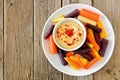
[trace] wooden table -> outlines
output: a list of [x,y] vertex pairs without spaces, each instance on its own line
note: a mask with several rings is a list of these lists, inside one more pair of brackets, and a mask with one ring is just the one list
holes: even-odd
[[[0,80],[120,80],[120,39],[119,35],[120,29],[120,0],[0,0]],[[43,27],[44,24],[47,19],[53,12],[59,8],[68,4],[72,4],[73,3],[82,3],[86,4],[91,5],[101,10],[110,20],[113,26],[116,38],[116,42],[114,51],[112,56],[110,60],[102,69],[95,73],[91,75],[83,77],[75,77],[66,75],[58,71],[54,68],[51,65],[47,60],[43,53],[42,47],[41,44],[41,35]]]

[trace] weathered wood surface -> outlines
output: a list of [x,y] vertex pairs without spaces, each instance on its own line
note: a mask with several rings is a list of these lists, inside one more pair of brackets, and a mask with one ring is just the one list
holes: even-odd
[[52,66],[47,60],[44,55],[42,48],[41,41],[42,30],[45,22],[52,13],[56,10],[61,7],[61,0],[34,0],[34,79],[37,80],[62,80],[62,73],[58,71],[54,68]]
[[[120,23],[119,24],[120,18],[120,11],[119,9],[120,5],[120,1],[118,0],[0,0],[0,80],[120,80],[120,59],[119,61],[120,51],[119,47],[120,45],[120,40],[119,36],[120,28],[119,29]],[[73,4],[74,3],[81,3],[91,5],[101,10],[110,20],[113,26],[116,38],[116,42],[114,51],[113,55],[110,60],[102,69],[95,73],[91,75],[82,77],[75,77],[64,74],[58,71],[49,63],[44,54],[42,49],[41,42],[41,35],[43,27],[45,22],[52,13],[56,10],[61,7],[69,4]]]
[[97,80],[120,80],[120,59],[119,61],[120,57],[120,48],[119,50],[120,44],[120,37],[118,37],[119,35],[120,30],[119,26],[120,28],[120,22],[119,24],[120,18],[119,19],[120,15],[120,8],[119,10],[120,4],[120,0],[94,0],[94,6],[99,9],[108,17],[112,24],[114,29],[115,35],[115,39],[116,37],[115,42],[116,42],[113,54],[110,60],[104,67],[105,68],[103,68],[99,71],[94,74],[94,79]]
[[4,80],[33,80],[33,61],[33,42],[33,11],[33,0],[4,0]]

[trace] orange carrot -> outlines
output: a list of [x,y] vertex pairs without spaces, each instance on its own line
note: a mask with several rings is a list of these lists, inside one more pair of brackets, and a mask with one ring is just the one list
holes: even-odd
[[79,65],[83,68],[83,65],[80,59],[80,56],[77,54],[75,55]]
[[71,51],[70,51],[66,53],[66,57],[68,57],[73,56],[73,52]]
[[93,56],[95,59],[96,56],[91,50],[90,55]]
[[94,40],[95,40],[94,34],[92,29],[88,28],[88,32],[87,30],[88,34],[90,34],[91,35]]
[[94,64],[98,61],[98,58],[94,58],[93,60],[89,62],[86,66],[86,69],[88,69]]
[[80,15],[93,20],[96,21],[98,21],[100,15],[96,13],[86,9],[82,9],[81,11],[80,9]]
[[78,70],[80,67],[80,65],[68,57],[63,58],[65,59],[72,68]]
[[100,50],[100,48],[98,44],[96,42],[89,33],[88,35],[87,33],[87,38],[89,42],[93,44],[93,48],[98,51]]
[[57,53],[57,46],[55,44],[54,39],[53,41],[53,37],[54,36],[50,35],[50,52],[54,54]]

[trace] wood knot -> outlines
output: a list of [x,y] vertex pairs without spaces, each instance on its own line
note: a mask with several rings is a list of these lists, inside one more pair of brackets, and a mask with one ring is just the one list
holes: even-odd
[[107,69],[106,71],[109,75],[110,74],[112,73],[111,69]]
[[14,4],[11,2],[10,5],[11,6]]

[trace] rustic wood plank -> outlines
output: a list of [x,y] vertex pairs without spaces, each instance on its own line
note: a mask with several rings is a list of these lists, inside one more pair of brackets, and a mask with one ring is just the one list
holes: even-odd
[[80,3],[90,5],[92,5],[92,0],[71,0],[71,3]]
[[120,19],[119,16],[120,18],[120,11],[119,9],[120,5],[120,1],[118,0],[94,0],[94,6],[101,10],[101,11],[105,13],[105,14],[110,20],[113,26],[116,38],[116,43],[118,44],[115,44],[115,46],[113,54],[110,60],[105,66],[104,68],[103,68],[99,71],[94,74],[94,79],[97,80],[120,80],[120,75],[119,77],[120,73],[120,59],[119,61],[120,57],[120,53],[119,55],[120,51],[119,47],[120,45],[120,37],[117,36],[119,36],[120,28],[119,29],[120,23],[119,24]]
[[71,1],[72,0],[62,0],[62,6],[69,5]]
[[79,0],[79,2],[84,4],[91,5],[92,5],[93,1],[92,3],[92,0]]
[[0,0],[0,80],[3,80],[3,0]]
[[[92,5],[92,0],[62,0],[62,6],[64,6],[70,4],[77,3],[81,3],[89,5]],[[82,77],[79,77],[69,76],[65,74],[63,74],[63,80],[93,80],[93,76],[91,75],[86,76]]]
[[52,67],[50,63],[49,63],[44,55],[42,48],[41,41],[42,30],[45,22],[50,15],[51,14],[57,9],[61,7],[61,0],[34,0],[34,79],[37,80],[62,80],[62,73],[58,71],[54,68],[53,69],[53,65]]
[[33,0],[4,0],[4,33],[4,80],[33,80]]

